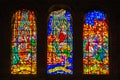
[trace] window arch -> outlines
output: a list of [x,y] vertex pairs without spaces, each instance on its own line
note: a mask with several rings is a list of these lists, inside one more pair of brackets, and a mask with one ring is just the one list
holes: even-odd
[[83,32],[83,74],[109,74],[109,60],[108,45],[108,27],[107,23],[106,14],[103,12],[99,10],[92,10],[94,11],[90,11],[85,15],[84,19]]
[[63,10],[65,9],[59,9],[61,10],[54,11],[50,13],[49,18],[48,24],[47,37],[47,74],[73,74],[73,41],[72,32],[73,34],[72,27],[72,17],[69,11]]
[[34,11],[26,10],[22,9],[24,10],[19,10],[13,14],[12,21],[12,41],[11,45],[12,43],[11,50],[11,74],[36,74],[37,70],[36,72],[36,61],[37,45],[37,32],[36,23]]

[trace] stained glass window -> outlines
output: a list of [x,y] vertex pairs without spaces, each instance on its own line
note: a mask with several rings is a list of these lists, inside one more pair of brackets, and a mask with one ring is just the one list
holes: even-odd
[[12,39],[11,54],[11,74],[36,74],[36,60],[37,46],[36,48],[37,44],[37,32],[36,28],[35,15],[33,11],[25,10],[21,10],[17,11],[17,12],[13,14],[12,21]]
[[83,29],[83,74],[98,74],[96,75],[103,74],[109,74],[109,61],[108,46],[108,27],[107,23],[106,14],[103,12],[98,10],[94,10],[89,12],[85,15]]
[[47,37],[47,74],[73,74],[73,41],[72,32],[73,34],[72,27],[72,17],[69,11],[63,10],[65,9],[59,9],[61,10],[54,11],[50,13],[49,18],[48,26]]

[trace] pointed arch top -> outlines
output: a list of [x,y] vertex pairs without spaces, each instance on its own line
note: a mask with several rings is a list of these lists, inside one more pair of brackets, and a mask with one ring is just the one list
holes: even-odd
[[71,17],[70,16],[71,21],[73,21],[74,13],[71,8],[67,5],[63,4],[54,4],[56,5],[52,5],[48,10],[48,16],[47,23],[49,21],[49,17],[51,13],[51,12],[58,11],[62,9],[65,10],[70,13]]

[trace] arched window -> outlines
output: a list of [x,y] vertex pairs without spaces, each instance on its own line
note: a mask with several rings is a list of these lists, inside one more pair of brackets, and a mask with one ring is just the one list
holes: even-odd
[[33,11],[25,10],[20,10],[18,11],[13,14],[12,21],[12,39],[11,54],[11,74],[36,74],[36,61],[37,45],[37,31],[36,26],[35,15]]
[[104,12],[97,10],[92,10],[94,11],[90,11],[85,15],[84,19],[83,32],[83,74],[98,74],[96,75],[103,74],[109,74],[109,61],[108,46],[108,26],[107,22],[106,15]]
[[54,11],[50,13],[49,18],[48,26],[47,37],[47,74],[73,74],[73,41],[72,32],[73,34],[72,27],[72,17],[69,11],[63,10],[65,9],[59,9],[61,10]]

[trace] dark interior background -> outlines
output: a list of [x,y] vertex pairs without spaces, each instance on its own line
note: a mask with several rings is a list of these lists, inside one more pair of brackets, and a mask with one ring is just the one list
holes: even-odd
[[[65,0],[23,0],[17,1],[19,0],[14,1],[8,0],[1,0],[0,3],[0,80],[120,80],[120,76],[119,78],[120,72],[120,25],[120,4],[118,1],[112,0]],[[73,19],[73,45],[74,54],[73,58],[74,64],[74,74],[72,75],[47,75],[46,72],[46,60],[47,40],[47,22],[49,13],[54,10],[60,9],[62,8],[68,10],[71,12]],[[83,22],[84,14],[90,10],[94,10],[92,9],[96,9],[104,11],[107,15],[107,17],[109,28],[109,49],[110,69],[110,74],[108,75],[83,75],[82,72],[82,34]],[[35,12],[37,27],[38,40],[37,51],[38,49],[37,56],[37,75],[11,75],[10,72],[10,67],[11,63],[10,59],[11,51],[11,37],[12,32],[11,21],[13,13],[17,11],[22,9],[26,9],[31,10]]]

